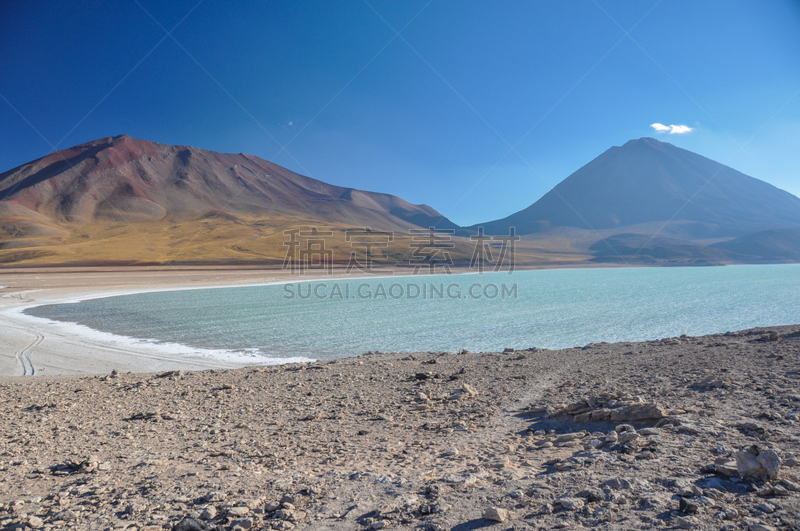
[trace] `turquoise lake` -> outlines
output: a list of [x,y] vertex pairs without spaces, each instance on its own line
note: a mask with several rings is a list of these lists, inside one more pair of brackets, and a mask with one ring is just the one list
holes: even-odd
[[25,310],[28,315],[79,325],[75,328],[112,334],[121,342],[145,343],[153,348],[170,347],[170,352],[242,358],[253,363],[337,358],[373,351],[494,351],[506,348],[564,348],[599,342],[637,341],[676,336],[718,333],[760,326],[774,326],[800,323],[800,264],[711,267],[599,269],[521,271],[506,273],[403,277],[331,279],[256,286],[163,291],[87,300],[75,303],[39,306]]

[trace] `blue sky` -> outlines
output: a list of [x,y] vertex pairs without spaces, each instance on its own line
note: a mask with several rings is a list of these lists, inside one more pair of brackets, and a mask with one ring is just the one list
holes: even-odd
[[[0,4],[0,172],[64,147],[117,134],[220,151],[251,153],[326,182],[398,195],[414,203],[427,203],[461,225],[500,218],[528,206],[560,181],[611,146],[644,136],[653,136],[711,158],[800,196],[800,2],[787,0],[758,1],[608,0],[532,1],[370,0],[255,2],[133,0],[59,3],[6,0]],[[689,126],[693,131],[682,134],[657,133],[652,123]]]

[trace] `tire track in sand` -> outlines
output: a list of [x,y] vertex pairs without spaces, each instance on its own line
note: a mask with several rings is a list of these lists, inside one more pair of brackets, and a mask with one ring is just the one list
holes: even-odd
[[35,368],[30,357],[30,352],[44,340],[44,336],[36,332],[36,337],[33,342],[15,352],[15,357],[20,363],[22,367],[22,372],[23,376],[33,376],[35,373]]

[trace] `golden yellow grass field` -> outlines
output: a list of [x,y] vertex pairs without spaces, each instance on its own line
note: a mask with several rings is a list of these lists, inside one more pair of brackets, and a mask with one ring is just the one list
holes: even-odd
[[[364,250],[355,248],[345,238],[345,230],[361,227],[297,218],[232,217],[211,216],[179,223],[167,221],[140,223],[127,223],[103,220],[81,225],[60,225],[53,234],[21,238],[0,232],[0,264],[11,266],[118,264],[225,264],[248,263],[281,266],[287,251],[285,230],[313,227],[320,231],[329,231],[333,234],[325,239],[325,249],[331,249],[334,263],[346,264],[352,252],[357,251],[360,260]],[[576,246],[571,238],[526,239],[517,242],[515,249],[515,264],[557,264],[581,262],[591,258],[580,241]],[[372,258],[377,264],[408,264],[412,256],[412,235],[395,231],[392,242]],[[447,250],[456,264],[469,264],[476,244],[465,237],[451,237],[455,247]]]

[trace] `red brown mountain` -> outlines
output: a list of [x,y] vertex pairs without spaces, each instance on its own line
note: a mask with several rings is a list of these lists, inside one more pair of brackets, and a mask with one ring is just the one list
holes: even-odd
[[301,217],[306,219],[342,223],[391,230],[403,230],[416,226],[455,227],[452,223],[432,208],[425,205],[413,205],[395,196],[335,186],[298,174],[280,166],[246,154],[225,154],[183,146],[170,146],[122,135],[94,141],[63,150],[0,174],[0,215],[10,215],[57,223],[87,223],[100,219],[132,221],[188,220],[207,213],[245,214]]
[[269,264],[280,263],[286,252],[283,230],[313,226],[333,232],[333,261],[347,261],[353,248],[344,235],[348,229],[368,227],[397,234],[392,245],[384,251],[385,259],[403,260],[408,250],[409,229],[423,227],[453,228],[457,227],[428,205],[412,205],[399,197],[331,185],[293,172],[278,165],[248,154],[225,154],[183,146],[173,146],[122,136],[100,139],[57,152],[0,174],[0,263],[29,264],[253,263]]

